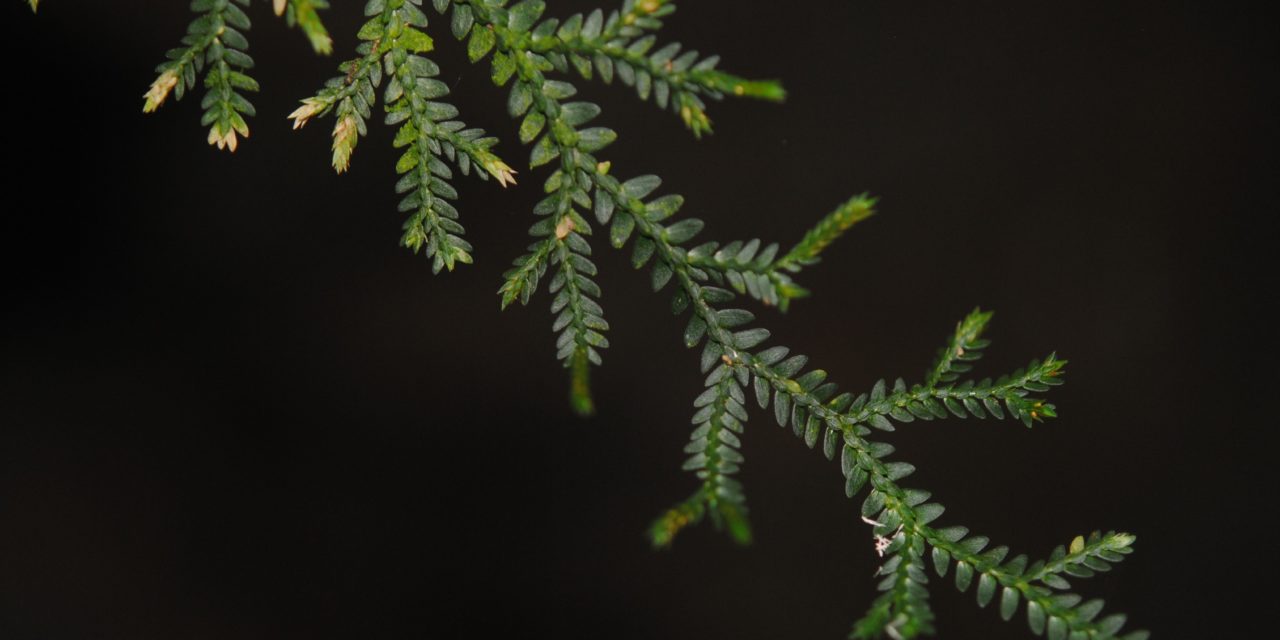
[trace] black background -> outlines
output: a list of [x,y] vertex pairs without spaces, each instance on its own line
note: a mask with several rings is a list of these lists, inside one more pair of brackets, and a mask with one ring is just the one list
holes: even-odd
[[[522,248],[543,173],[529,172],[486,66],[468,66],[449,36],[437,28],[438,58],[466,120],[504,138],[497,151],[522,170],[516,190],[459,177],[460,207],[478,263],[432,278],[428,261],[399,248],[390,132],[376,125],[341,178],[328,169],[328,120],[292,133],[284,116],[350,53],[360,3],[342,2],[326,16],[337,41],[335,60],[322,60],[257,2],[252,42],[262,86],[252,136],[234,156],[208,148],[192,96],[144,118],[141,95],[188,19],[184,3],[47,1],[37,17],[13,0],[4,5],[3,353],[0,360],[0,638],[245,638],[404,637],[841,638],[873,597],[875,559],[868,531],[844,496],[838,470],[758,411],[749,425],[744,473],[758,542],[741,550],[705,526],[683,533],[671,551],[652,552],[641,533],[651,518],[694,487],[679,467],[700,375],[665,304],[617,251],[599,251],[612,346],[595,376],[599,414],[585,421],[570,414],[543,293],[530,307],[497,312],[499,275]],[[577,82],[622,136],[605,154],[621,177],[656,171],[719,240],[756,236],[788,243],[849,194],[868,190],[881,197],[880,215],[854,230],[799,280],[816,295],[762,321],[848,389],[867,389],[879,376],[917,378],[954,322],[975,305],[997,310],[983,373],[998,374],[1054,349],[1071,361],[1068,385],[1052,395],[1064,417],[1031,431],[1006,421],[913,423],[890,438],[948,511],[944,518],[1036,556],[1095,528],[1136,532],[1138,552],[1110,574],[1078,585],[1163,638],[1241,636],[1241,576],[1267,571],[1272,552],[1254,523],[1270,500],[1267,470],[1244,456],[1264,449],[1269,359],[1258,350],[1275,340],[1254,305],[1275,295],[1254,276],[1270,243],[1260,224],[1274,213],[1276,133],[1270,21],[1232,9],[1154,2],[1055,3],[685,2],[663,35],[724,56],[727,70],[784,80],[791,97],[782,105],[732,101],[711,106],[717,135],[696,142],[675,119],[617,88]],[[945,638],[1022,638],[1029,634],[936,579],[933,600]],[[594,3],[559,2],[548,13],[563,16]]]

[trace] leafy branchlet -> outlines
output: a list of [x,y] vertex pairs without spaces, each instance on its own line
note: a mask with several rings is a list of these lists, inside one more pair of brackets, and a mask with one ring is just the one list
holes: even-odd
[[969,372],[972,368],[970,363],[981,358],[981,350],[989,346],[989,341],[979,338],[993,314],[976,310],[958,324],[953,335],[939,351],[935,363],[926,375],[925,385],[931,388],[935,387],[940,383],[956,382],[960,374]]
[[801,241],[775,263],[777,267],[797,272],[801,267],[817,263],[820,255],[828,246],[856,224],[868,218],[874,214],[875,199],[865,193],[852,198],[829,214],[805,234]]
[[405,224],[401,244],[432,259],[433,272],[472,262],[472,247],[463,237],[458,212],[450,202],[457,198],[450,163],[465,175],[473,171],[483,180],[493,176],[502,185],[514,184],[514,170],[490,150],[498,140],[457,120],[457,108],[440,100],[449,94],[447,85],[436,78],[440,68],[424,55],[434,49],[434,41],[425,31],[429,17],[419,8],[420,2],[393,0],[389,2],[371,2],[365,7],[368,19],[359,31],[358,57],[342,64],[339,69],[345,73],[330,80],[317,95],[304,99],[302,105],[290,115],[298,129],[315,117],[334,113],[332,165],[339,174],[347,170],[358,139],[367,133],[367,124],[384,83],[385,124],[399,127],[392,144],[404,150],[395,168],[401,176],[395,190],[403,195],[399,210],[411,214]]
[[688,254],[691,264],[707,272],[712,281],[721,286],[728,285],[740,294],[746,294],[768,306],[775,306],[785,312],[789,307],[791,300],[809,295],[809,291],[795,283],[789,274],[799,273],[803,267],[817,263],[821,252],[855,224],[873,215],[876,199],[863,194],[850,199],[825,217],[804,236],[802,240],[782,257],[777,257],[779,244],[771,243],[763,247],[758,238],[745,242],[735,241],[722,246],[717,242],[707,242],[690,250]]
[[248,0],[196,0],[191,3],[192,10],[200,15],[189,25],[187,34],[181,41],[183,46],[165,53],[168,60],[157,67],[158,76],[144,96],[144,112],[156,111],[172,92],[178,100],[195,85],[198,71],[204,71],[205,95],[201,105],[204,110],[202,124],[210,127],[207,139],[210,144],[234,152],[239,144],[238,136],[248,138],[249,129],[244,117],[254,115],[255,109],[240,92],[258,90],[258,83],[246,73],[255,63],[247,53],[248,43],[244,33],[251,27],[250,19],[238,5],[248,6]]
[[610,83],[616,77],[624,84],[634,89],[641,100],[652,99],[659,108],[671,108],[697,137],[712,129],[703,97],[720,100],[726,93],[778,102],[786,96],[778,82],[750,80],[716,70],[719,56],[702,57],[695,51],[683,51],[681,43],[672,43],[657,47],[656,37],[650,33],[662,27],[661,19],[675,11],[674,3],[663,0],[650,0],[630,3],[620,12],[611,14],[606,23],[600,10],[587,15],[576,14],[560,24],[555,38],[536,43],[533,50],[546,56],[562,73],[569,66],[587,81],[597,74],[604,83]]
[[[1058,415],[1040,395],[1061,384],[1066,362],[1051,354],[994,380],[967,377],[989,341],[982,337],[992,313],[975,310],[958,324],[919,384],[879,381],[864,393],[843,392],[806,358],[782,346],[764,346],[771,336],[752,312],[731,305],[741,295],[782,310],[809,292],[792,279],[849,229],[874,214],[876,201],[865,194],[853,197],[823,218],[788,251],[760,240],[692,243],[705,224],[693,216],[677,219],[685,200],[677,194],[657,194],[662,180],[653,174],[621,180],[602,153],[618,136],[611,128],[591,124],[602,112],[597,104],[576,99],[577,89],[567,76],[610,83],[615,77],[642,99],[673,110],[696,136],[711,131],[705,100],[731,95],[781,101],[785,94],[775,81],[752,81],[718,70],[718,58],[658,42],[654,34],[676,7],[668,0],[624,0],[620,9],[544,19],[544,0],[431,0],[474,63],[488,59],[494,84],[507,88],[507,111],[519,121],[518,138],[530,147],[529,168],[549,167],[527,252],[515,260],[499,289],[501,305],[527,304],[543,283],[550,294],[558,357],[570,373],[570,403],[580,414],[593,412],[589,374],[608,342],[592,242],[601,234],[618,250],[630,244],[633,267],[647,270],[653,291],[671,290],[671,312],[687,316],[682,340],[697,349],[706,387],[694,400],[693,426],[683,467],[697,477],[694,493],[662,514],[648,530],[653,545],[667,548],[683,528],[707,518],[741,544],[751,541],[744,488],[737,478],[750,398],[802,441],[839,464],[846,496],[863,495],[859,517],[871,527],[871,549],[880,559],[880,595],[851,631],[852,638],[910,638],[934,632],[927,565],[941,578],[951,574],[958,590],[974,589],[980,607],[996,602],[1003,620],[1023,610],[1031,631],[1054,640],[1117,638],[1126,617],[1101,614],[1103,603],[1070,593],[1071,581],[1106,571],[1132,551],[1134,535],[1112,532],[1079,536],[1036,562],[959,526],[933,527],[945,510],[928,491],[902,485],[916,467],[891,458],[895,448],[878,438],[906,423],[952,418],[1013,419],[1029,427]],[[435,272],[473,261],[454,206],[453,169],[513,185],[515,171],[491,151],[497,140],[461,123],[429,54],[435,46],[421,0],[368,0],[355,58],[341,64],[337,75],[289,116],[297,129],[316,117],[333,115],[332,165],[343,173],[381,95],[386,124],[397,127],[400,210],[409,214],[401,244],[430,256]],[[145,111],[157,109],[171,92],[180,98],[205,71],[204,124],[211,126],[210,142],[233,151],[254,109],[238,92],[258,89],[248,71],[246,0],[196,0],[191,6],[199,14],[147,93]],[[274,10],[306,33],[317,52],[327,53],[332,45],[316,14],[324,0],[273,0]],[[1123,636],[1128,640],[1146,638],[1140,630]]]
[[[255,115],[255,108],[241,93],[259,91],[259,84],[247,73],[255,64],[247,52],[249,45],[246,35],[252,24],[241,6],[249,7],[249,0],[193,0],[190,8],[199,15],[190,24],[180,46],[165,53],[167,60],[156,68],[158,75],[144,95],[143,111],[149,113],[159,109],[171,93],[179,100],[196,85],[197,74],[203,72],[204,89],[202,124],[210,127],[207,139],[210,144],[234,152],[241,139],[250,136],[246,118]],[[327,0],[272,0],[275,14],[285,16],[290,25],[298,25],[307,34],[316,52],[326,54],[331,50],[331,41],[316,11],[327,7]],[[31,0],[32,9],[36,9],[36,0]]]

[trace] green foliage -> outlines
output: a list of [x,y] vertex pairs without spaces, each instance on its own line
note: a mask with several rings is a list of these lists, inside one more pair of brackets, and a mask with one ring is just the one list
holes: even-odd
[[981,350],[989,346],[989,341],[979,338],[993,314],[976,309],[972,313],[959,323],[952,337],[939,351],[936,361],[927,374],[925,384],[931,388],[942,382],[954,382],[961,373],[966,373],[972,369],[972,365],[968,364],[981,358]]
[[[752,540],[742,484],[733,477],[745,460],[739,450],[748,415],[746,411],[745,376],[725,367],[718,367],[706,379],[707,389],[693,402],[696,409],[692,421],[696,426],[684,451],[691,456],[683,464],[683,470],[693,471],[701,482],[697,492],[683,503],[673,508],[651,527],[651,542],[658,547],[669,546],[678,530],[690,521],[673,520],[671,516],[688,510],[710,513],[717,528],[727,530],[735,541],[746,545]],[[743,313],[748,321],[751,314],[738,310],[729,311]]]
[[852,198],[832,212],[806,233],[800,242],[778,261],[778,267],[796,271],[802,266],[816,263],[821,252],[853,226],[874,214],[875,199],[865,193]]
[[898,533],[893,537],[885,553],[890,557],[878,570],[877,575],[883,576],[877,588],[883,593],[873,603],[869,611],[854,626],[851,638],[877,638],[885,634],[905,638],[934,633],[933,614],[928,605],[927,579],[924,568],[924,544],[921,538],[910,538]]
[[[506,89],[506,106],[521,143],[529,145],[529,169],[546,168],[527,252],[515,260],[498,291],[502,307],[528,303],[544,284],[550,300],[558,358],[569,371],[571,408],[585,415],[595,410],[588,381],[608,342],[593,250],[603,243],[629,250],[633,267],[645,270],[654,292],[668,290],[672,313],[686,317],[681,340],[698,354],[705,389],[696,397],[684,468],[696,477],[694,493],[657,517],[648,532],[654,547],[668,547],[681,530],[706,518],[740,544],[752,541],[744,488],[738,480],[749,397],[810,448],[839,463],[846,497],[862,496],[859,516],[871,527],[871,549],[881,558],[879,595],[851,631],[851,638],[911,638],[935,632],[926,565],[964,591],[973,590],[979,607],[994,605],[1006,621],[1023,611],[1031,632],[1056,640],[1117,638],[1126,620],[1120,613],[1101,617],[1103,603],[1071,593],[1072,582],[1107,571],[1132,551],[1134,535],[1112,532],[1079,536],[1035,562],[961,526],[934,527],[945,511],[929,491],[903,486],[916,467],[892,458],[894,447],[880,438],[908,423],[952,418],[1013,419],[1028,427],[1057,415],[1056,408],[1040,396],[1063,382],[1066,362],[1052,354],[994,379],[968,377],[989,342],[982,336],[993,314],[976,309],[958,323],[920,383],[878,381],[863,393],[844,392],[805,356],[775,344],[752,312],[733,305],[742,296],[785,311],[792,300],[809,295],[792,277],[816,263],[830,244],[875,212],[876,200],[864,194],[853,197],[824,217],[783,255],[778,243],[695,241],[706,225],[696,217],[680,217],[684,197],[659,191],[662,181],[656,174],[620,179],[603,153],[618,134],[599,124],[600,106],[580,99],[571,78],[618,80],[643,100],[675,111],[696,136],[711,131],[705,100],[731,95],[781,101],[785,94],[775,81],[752,81],[718,70],[718,58],[657,41],[655,33],[676,9],[668,0],[624,0],[620,9],[546,19],[544,0],[431,0],[441,24],[431,24],[420,0],[368,0],[355,57],[290,116],[298,129],[315,117],[333,116],[332,166],[345,172],[381,94],[385,124],[396,128],[399,209],[408,215],[401,244],[432,259],[433,273],[473,262],[472,246],[463,240],[452,171],[514,185],[514,170],[492,152],[498,140],[463,124],[429,53],[437,46],[429,28],[447,28],[476,63],[487,60],[493,83]],[[180,99],[204,72],[204,119],[211,143],[234,150],[254,109],[239,92],[258,90],[249,75],[247,0],[194,0],[195,19],[147,93],[145,111],[157,109],[171,91]],[[275,12],[303,30],[318,53],[329,53],[331,41],[316,13],[324,0],[272,0]],[[1138,630],[1122,636],[1128,640],[1147,638]]]
[[359,29],[358,57],[340,65],[343,75],[332,78],[317,95],[303,100],[303,105],[290,115],[298,129],[312,118],[334,114],[332,165],[339,174],[347,170],[359,137],[367,134],[367,123],[384,80],[385,124],[399,127],[392,144],[404,150],[395,167],[401,177],[395,191],[403,195],[398,209],[411,214],[405,223],[401,244],[432,259],[433,273],[472,262],[472,246],[460,236],[464,233],[457,210],[449,201],[457,199],[450,162],[465,175],[473,172],[483,180],[492,175],[503,185],[514,184],[514,171],[490,150],[498,141],[480,129],[469,128],[457,118],[457,108],[440,100],[449,94],[447,85],[438,79],[439,67],[424,55],[434,49],[434,41],[425,31],[429,21],[418,0],[367,3],[365,13],[370,19]]
[[[555,37],[532,42],[531,50],[543,55],[563,74],[571,69],[588,81],[595,76],[610,84],[615,77],[626,86],[633,88],[641,100],[652,100],[660,108],[670,108],[697,137],[712,129],[703,98],[720,100],[726,93],[778,102],[785,98],[785,92],[779,83],[772,81],[753,81],[716,70],[719,56],[700,56],[696,50],[683,51],[679,42],[659,46],[652,32],[662,28],[661,18],[675,12],[675,4],[662,0],[627,2],[622,11],[610,13],[608,19],[599,8],[586,15],[576,14],[558,24]],[[513,10],[534,18],[530,3],[519,3]]]
[[315,52],[322,55],[329,55],[332,51],[332,40],[322,22],[317,11],[329,8],[328,0],[273,0],[275,13],[279,15],[284,15],[289,26],[298,26],[308,38]]
[[875,199],[863,194],[850,199],[821,220],[815,227],[808,231],[800,242],[782,257],[776,257],[780,246],[774,242],[761,249],[761,240],[734,241],[722,246],[718,242],[710,241],[691,249],[688,254],[691,264],[707,272],[712,281],[721,286],[729,285],[740,294],[746,294],[768,306],[776,306],[785,313],[793,299],[808,296],[810,292],[794,282],[788,273],[798,273],[803,267],[817,263],[822,250],[855,224],[874,214]]
[[[256,110],[241,92],[258,92],[259,84],[247,73],[255,64],[247,52],[249,44],[245,33],[252,27],[249,17],[240,6],[249,7],[249,0],[192,0],[190,9],[199,15],[191,22],[179,48],[166,52],[166,60],[155,69],[159,75],[144,95],[144,112],[149,113],[159,109],[171,93],[179,100],[196,85],[197,75],[203,71],[205,92],[201,106],[204,111],[201,122],[210,128],[207,139],[210,144],[234,152],[238,147],[240,137],[249,138],[249,129],[245,118],[255,115]],[[331,41],[316,11],[328,7],[326,0],[272,0],[276,15],[285,15],[289,24],[300,26],[310,39],[316,52],[327,54],[331,49]],[[32,10],[36,10],[37,0],[31,1]]]
[[205,94],[200,107],[205,110],[201,120],[202,125],[209,126],[208,143],[234,152],[238,146],[238,136],[249,137],[249,129],[244,118],[255,114],[255,109],[240,91],[258,91],[258,83],[246,73],[255,63],[247,53],[248,42],[244,32],[251,27],[250,19],[238,5],[248,6],[248,0],[193,0],[190,9],[200,15],[191,22],[179,48],[172,49],[166,53],[167,61],[155,68],[159,75],[145,94],[144,113],[159,109],[171,91],[179,101],[196,83],[197,73],[204,71]]

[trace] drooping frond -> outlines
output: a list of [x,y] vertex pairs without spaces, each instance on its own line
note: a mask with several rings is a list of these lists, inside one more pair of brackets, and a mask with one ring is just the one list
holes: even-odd
[[[525,56],[520,44],[536,37],[529,33],[545,8],[544,2],[530,0],[504,10],[500,6],[479,2],[455,4],[452,25],[456,38],[466,38],[469,57],[475,63],[492,53],[493,81],[498,86],[510,85],[507,103],[509,115],[520,120],[520,141],[531,145],[530,169],[555,162],[555,169],[542,187],[547,195],[534,207],[533,213],[542,218],[528,230],[535,240],[527,253],[516,260],[499,291],[504,307],[517,299],[526,302],[548,269],[555,270],[548,287],[553,296],[554,329],[557,333],[557,356],[571,372],[570,403],[582,415],[594,411],[589,382],[589,364],[602,364],[599,350],[609,346],[603,332],[609,328],[598,299],[602,292],[593,279],[599,270],[590,258],[592,227],[583,213],[596,210],[590,194],[592,175],[604,170],[592,155],[617,138],[612,129],[584,126],[600,112],[599,107],[589,102],[568,101],[578,92],[570,82],[548,79],[544,74],[553,69],[545,60]],[[437,3],[437,8],[446,9],[445,3]]]
[[483,180],[493,176],[501,185],[514,184],[514,170],[491,151],[498,139],[486,136],[482,129],[469,128],[457,118],[458,109],[440,100],[450,93],[446,84],[437,79],[439,67],[424,55],[434,48],[434,40],[424,32],[429,20],[416,0],[401,2],[368,2],[365,13],[371,17],[360,29],[359,57],[343,64],[346,74],[332,79],[317,95],[303,100],[303,105],[290,115],[298,129],[313,118],[333,113],[336,121],[333,136],[333,167],[340,173],[346,170],[359,137],[367,133],[367,125],[384,79],[385,124],[399,126],[393,144],[404,150],[395,167],[401,177],[395,188],[401,194],[400,211],[411,214],[405,223],[401,244],[432,259],[433,273],[473,262],[472,247],[463,237],[458,211],[451,203],[458,195],[449,181],[454,176],[446,161],[467,175],[473,171]]
[[[686,201],[678,194],[660,193],[661,178],[646,174],[622,180],[603,154],[618,134],[596,123],[601,107],[578,98],[571,76],[622,82],[644,99],[675,111],[697,136],[711,129],[704,102],[730,94],[779,101],[784,95],[777,83],[752,81],[717,70],[718,58],[657,41],[656,32],[676,8],[668,0],[625,0],[620,9],[545,19],[544,0],[431,0],[473,62],[488,61],[493,84],[506,88],[506,107],[529,151],[529,169],[547,172],[529,233],[534,241],[505,274],[499,292],[503,309],[517,300],[526,305],[543,283],[550,294],[558,359],[569,372],[570,406],[583,415],[594,411],[589,378],[608,343],[592,242],[597,227],[615,249],[630,247],[631,264],[644,271],[654,292],[669,291],[671,312],[685,316],[682,343],[698,352],[706,387],[696,398],[684,465],[698,480],[694,493],[662,514],[648,529],[653,545],[666,548],[684,527],[708,519],[742,544],[752,539],[743,487],[739,480],[748,394],[783,427],[839,465],[847,497],[863,495],[859,517],[871,527],[869,548],[881,559],[879,595],[850,632],[854,638],[911,638],[934,632],[926,563],[965,592],[974,587],[979,607],[996,603],[1005,621],[1024,611],[1029,629],[1052,640],[1145,639],[1143,630],[1119,636],[1126,617],[1102,614],[1102,602],[1070,593],[1071,581],[1106,571],[1132,551],[1134,535],[1112,532],[1083,535],[1034,562],[959,526],[934,528],[946,509],[926,490],[903,486],[916,467],[893,457],[895,447],[879,439],[903,424],[952,418],[1014,418],[1028,427],[1058,414],[1041,395],[1061,384],[1066,362],[1052,354],[996,379],[969,377],[988,342],[983,336],[992,314],[976,309],[958,324],[919,383],[877,381],[866,393],[844,392],[806,357],[774,344],[753,313],[734,304],[741,295],[786,311],[791,301],[810,293],[792,278],[815,262],[834,241],[875,212],[875,198],[856,195],[824,217],[784,254],[779,244],[760,241],[697,241],[705,226],[700,218],[680,216]],[[397,127],[393,145],[403,151],[396,165],[401,212],[408,214],[401,243],[430,257],[435,272],[472,262],[472,247],[462,236],[453,171],[513,185],[515,171],[492,151],[498,140],[462,123],[429,52],[435,48],[422,0],[367,0],[355,58],[340,65],[339,74],[291,114],[296,129],[316,117],[334,115],[332,165],[343,173],[381,98],[385,124]],[[146,111],[157,109],[171,92],[180,98],[205,73],[205,125],[211,125],[210,142],[233,151],[254,108],[238,93],[258,88],[248,74],[246,0],[197,0],[191,5],[199,15],[147,94]],[[305,32],[318,52],[327,53],[332,44],[315,10],[327,8],[325,0],[273,0],[274,11]]]
[[689,455],[683,466],[684,470],[694,472],[701,482],[697,491],[689,498],[669,510],[650,527],[650,536],[655,547],[669,546],[675,535],[684,525],[697,522],[703,513],[710,513],[716,528],[724,530],[739,544],[748,544],[751,540],[751,530],[741,483],[734,476],[745,459],[739,451],[747,415],[744,389],[746,376],[741,372],[722,366],[714,369],[706,378],[706,389],[694,402],[696,410],[692,420],[695,426],[684,452]]
[[[901,529],[894,531],[884,531],[876,535],[883,541],[885,555],[889,556],[876,574],[883,577],[877,587],[882,593],[874,602],[866,614],[854,624],[850,638],[877,638],[885,636],[898,640],[933,634],[935,630],[933,626],[934,615],[928,604],[929,593],[926,586],[928,582],[923,557],[925,546],[923,537],[905,534]],[[886,529],[888,525],[880,524],[877,529]]]
[[[873,525],[879,552],[897,552],[883,583],[886,592],[854,629],[859,637],[906,637],[931,631],[932,623],[919,570],[922,544],[956,554],[954,543],[927,525],[944,513],[941,505],[927,502],[930,492],[901,487],[897,482],[916,471],[909,463],[886,460],[895,451],[891,445],[866,439],[874,430],[892,431],[892,423],[968,416],[1016,417],[1026,423],[1055,415],[1052,405],[1026,396],[1060,383],[1063,361],[1051,356],[996,380],[970,381],[951,387],[908,386],[900,380],[890,389],[882,380],[869,392],[856,396],[840,392],[821,369],[805,370],[808,359],[780,347],[752,351],[769,337],[768,330],[722,326],[718,305],[731,301],[733,292],[706,284],[707,274],[689,262],[687,253],[665,238],[663,227],[648,220],[646,203],[634,198],[621,208],[632,217],[637,234],[655,244],[654,252],[666,265],[653,267],[661,279],[674,279],[682,285],[673,300],[673,310],[694,309],[684,334],[687,347],[703,344],[702,370],[735,369],[735,375],[751,374],[753,391],[762,408],[772,407],[779,425],[788,426],[812,448],[820,441],[828,458],[840,457],[847,495],[851,497],[870,485],[871,491],[863,504],[862,517]],[[1030,628],[1058,637],[1063,630],[1089,638],[1113,638],[1124,620],[1113,616],[1094,622],[1097,611],[1092,603],[1076,607],[1071,597],[1050,597],[1024,579],[1025,557],[1001,565],[1008,549],[998,548],[982,554],[976,539],[961,549],[966,567],[988,577],[980,588],[980,605],[990,600],[988,593],[996,584],[1007,586],[1027,602]],[[1146,632],[1135,632],[1125,638],[1144,638]],[[681,520],[669,515],[658,523]],[[688,513],[678,507],[671,514]],[[915,549],[902,556],[901,548]]]
[[662,27],[661,18],[675,12],[675,3],[659,0],[626,0],[620,11],[612,11],[606,16],[599,8],[587,14],[574,14],[557,26],[556,37],[545,44],[547,57],[562,74],[572,68],[586,80],[596,75],[607,84],[616,77],[623,84],[634,89],[640,100],[652,100],[660,108],[672,110],[697,137],[711,131],[711,122],[706,112],[705,99],[719,100],[728,95],[779,101],[785,98],[785,92],[777,82],[750,80],[717,70],[719,56],[702,56],[695,50],[683,51],[679,42],[659,46],[654,32]]
[[[1091,535],[1092,545],[1089,551],[1084,550],[1083,537],[1069,561],[1055,553],[1049,561],[1038,561],[1029,568],[1027,556],[1019,555],[1006,562],[1007,547],[986,548],[990,541],[984,536],[969,536],[966,527],[951,527],[940,530],[924,527],[920,530],[933,548],[932,559],[938,576],[945,576],[950,566],[955,566],[954,582],[958,590],[967,591],[977,577],[976,594],[978,605],[985,607],[1000,595],[999,611],[1003,620],[1010,620],[1023,604],[1028,625],[1032,632],[1056,640],[1071,638],[1113,638],[1118,636],[1126,621],[1124,614],[1112,614],[1099,619],[1104,603],[1097,599],[1085,601],[1077,594],[1066,592],[1056,593],[1048,587],[1035,583],[1056,572],[1046,567],[1076,567],[1089,571],[1083,564],[1087,560],[1097,566],[1105,565],[1098,554],[1104,551],[1116,561],[1130,550],[1134,538],[1129,534],[1108,533],[1105,538],[1096,532]],[[1145,631],[1134,631],[1122,636],[1126,640],[1145,640],[1149,634]],[[1070,587],[1063,582],[1056,588],[1065,590]]]
[[959,374],[966,373],[972,369],[971,363],[981,358],[981,350],[991,343],[981,338],[982,333],[993,314],[976,309],[963,320],[958,323],[955,331],[948,341],[939,351],[935,362],[926,375],[925,385],[932,388],[940,383],[950,383],[958,379]]
[[747,294],[768,306],[775,306],[785,311],[791,300],[809,295],[808,291],[794,282],[788,274],[779,269],[774,259],[779,249],[778,243],[770,243],[762,248],[759,238],[748,241],[733,241],[723,245],[714,241],[706,242],[689,250],[689,258],[692,264],[707,272],[713,281],[722,286],[730,286],[740,294]]
[[1132,545],[1136,539],[1134,535],[1112,531],[1105,534],[1095,531],[1087,536],[1076,536],[1068,547],[1057,546],[1047,560],[1037,562],[1026,571],[1026,578],[1031,581],[1038,581],[1055,589],[1065,590],[1070,588],[1070,584],[1062,574],[1080,579],[1092,577],[1098,572],[1110,571],[1112,563],[1118,563],[1133,551]]
[[786,254],[777,261],[777,267],[797,272],[801,267],[816,263],[821,253],[831,244],[856,224],[865,220],[874,215],[876,199],[864,193],[851,198],[822,219]]
[[401,50],[418,52],[431,50],[432,39],[411,25],[425,25],[426,17],[411,3],[389,3],[378,0],[367,3],[365,14],[371,18],[364,23],[357,35],[361,42],[356,49],[358,57],[338,65],[341,75],[331,78],[317,94],[302,100],[302,105],[289,115],[295,130],[304,126],[312,119],[333,113],[335,120],[332,136],[332,165],[338,174],[349,169],[351,157],[360,137],[367,134],[367,122],[377,101],[377,91],[383,80],[383,59],[398,43]]
[[[717,70],[718,56],[701,56],[695,51],[684,51],[678,42],[655,48],[657,41],[652,33],[662,26],[661,19],[675,11],[675,3],[664,0],[625,0],[621,9],[608,12],[598,9],[585,14],[574,14],[562,21],[553,18],[537,23],[546,6],[543,0],[526,0],[505,8],[506,25],[529,37],[512,45],[534,53],[559,73],[574,71],[584,79],[598,78],[610,84],[615,77],[623,84],[634,89],[640,100],[653,100],[659,108],[672,110],[697,137],[712,130],[704,99],[718,100],[727,95],[781,101],[786,93],[777,82],[750,80]],[[455,33],[466,34],[478,19],[492,27],[493,9],[502,10],[501,3],[481,3],[459,2],[452,13]],[[489,36],[477,33],[477,49]]]
[[238,5],[248,6],[248,0],[195,0],[190,7],[199,15],[190,24],[180,47],[166,52],[167,61],[155,68],[159,75],[144,95],[144,112],[153,112],[163,104],[171,93],[179,100],[195,85],[198,73],[204,71],[205,94],[201,105],[204,110],[201,123],[210,127],[207,139],[210,144],[234,152],[238,147],[240,137],[249,137],[249,129],[244,117],[255,115],[255,108],[240,92],[258,90],[258,83],[246,73],[255,63],[247,53],[248,43],[245,33],[251,26],[250,19]]

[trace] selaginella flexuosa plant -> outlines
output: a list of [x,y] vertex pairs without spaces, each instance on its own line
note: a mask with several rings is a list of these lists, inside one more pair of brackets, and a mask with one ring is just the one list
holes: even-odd
[[[741,544],[751,540],[744,488],[735,476],[744,460],[739,450],[752,402],[829,460],[838,460],[847,497],[862,496],[859,516],[870,528],[869,549],[879,558],[879,596],[852,629],[852,638],[910,638],[934,632],[927,573],[951,577],[959,591],[975,590],[980,607],[994,603],[1005,621],[1022,611],[1032,632],[1057,640],[1116,638],[1126,620],[1122,614],[1101,615],[1103,604],[1072,593],[1072,582],[1106,571],[1132,551],[1134,535],[1115,532],[1076,536],[1040,560],[1016,554],[959,525],[939,526],[944,510],[928,491],[904,484],[916,468],[893,458],[894,447],[882,440],[898,425],[920,420],[1009,419],[1029,427],[1057,416],[1055,407],[1040,396],[1063,382],[1066,361],[1051,354],[996,379],[969,377],[988,342],[983,336],[992,314],[977,309],[959,322],[920,381],[879,381],[866,393],[843,392],[805,357],[768,342],[770,334],[749,310],[733,305],[738,299],[784,310],[809,292],[794,281],[835,240],[874,212],[876,199],[858,194],[839,205],[788,249],[758,240],[722,242],[697,240],[705,224],[695,217],[678,217],[685,200],[677,194],[658,195],[662,180],[649,173],[623,179],[605,153],[618,134],[599,124],[600,106],[575,98],[580,80],[622,85],[641,99],[673,112],[696,137],[711,131],[707,102],[731,96],[781,101],[785,94],[777,82],[749,80],[719,69],[719,57],[657,40],[656,33],[676,6],[667,0],[625,0],[620,8],[546,18],[543,0],[432,0],[367,0],[354,56],[290,115],[296,129],[321,118],[332,119],[332,168],[343,173],[372,120],[393,127],[400,212],[407,215],[401,244],[428,257],[435,273],[473,262],[451,183],[456,172],[514,186],[517,172],[494,152],[498,139],[463,123],[430,53],[450,36],[462,42],[472,63],[488,62],[493,84],[507,88],[506,109],[518,123],[517,138],[530,148],[527,167],[546,195],[533,207],[532,244],[515,260],[498,290],[502,306],[529,302],[542,287],[549,297],[558,358],[569,373],[570,405],[581,414],[593,411],[588,370],[601,364],[608,328],[592,255],[601,244],[630,249],[633,267],[646,270],[654,291],[669,291],[670,311],[688,317],[681,340],[697,353],[706,388],[697,394],[683,469],[695,475],[694,491],[657,518],[648,531],[654,546],[668,547],[682,528],[706,519]],[[202,85],[201,120],[211,145],[234,152],[249,134],[254,108],[244,95],[258,90],[248,41],[250,0],[193,0],[194,17],[178,47],[168,52],[143,100],[148,113]],[[270,9],[303,32],[317,53],[329,54],[333,45],[317,11],[328,8],[326,0],[271,0]],[[1147,638],[1144,630],[1122,636],[1129,640]]]

